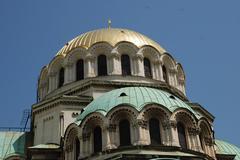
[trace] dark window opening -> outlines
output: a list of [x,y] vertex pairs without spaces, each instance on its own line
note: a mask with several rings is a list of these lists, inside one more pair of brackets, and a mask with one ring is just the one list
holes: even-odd
[[160,129],[160,127],[159,120],[155,118],[151,118],[149,121],[149,128],[151,143],[151,145],[157,145],[161,144]]
[[84,79],[84,63],[83,59],[81,59],[77,61],[76,66],[76,79],[77,81],[80,80]]
[[162,66],[163,78],[166,83],[168,83],[168,76],[166,67],[164,65]]
[[126,93],[121,93],[119,97],[127,96]]
[[200,142],[203,152],[205,150],[203,142],[204,138],[203,140],[203,133],[200,133],[199,139],[200,137]]
[[61,68],[59,72],[59,79],[58,84],[58,88],[63,86],[64,82],[64,68]]
[[94,133],[94,138],[93,136],[94,142],[94,153],[101,152],[102,150],[102,131],[100,127],[98,125],[96,128],[95,126]]
[[107,59],[105,55],[99,55],[98,58],[98,76],[106,76],[107,74]]
[[122,75],[131,75],[131,70],[130,59],[128,55],[122,55],[121,58],[121,63],[122,71]]
[[176,98],[172,95],[169,96],[170,98],[175,100]]
[[78,159],[80,152],[80,143],[78,139],[79,138],[76,138],[75,143],[75,160],[79,160]]
[[151,65],[150,60],[148,58],[144,58],[144,67],[145,77],[152,78]]
[[179,142],[180,146],[184,149],[187,149],[187,144],[186,140],[185,127],[181,122],[179,122],[177,123],[177,127]]
[[119,123],[119,127],[120,141],[120,146],[127,146],[131,145],[130,132],[130,124],[128,120],[124,119],[125,120],[121,120]]

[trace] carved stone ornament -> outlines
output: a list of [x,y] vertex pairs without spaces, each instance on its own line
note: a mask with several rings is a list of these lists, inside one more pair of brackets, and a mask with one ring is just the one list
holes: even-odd
[[108,124],[110,125],[106,128],[110,131],[108,132],[116,132],[116,124]]
[[213,146],[214,144],[214,140],[212,138],[208,137],[204,137],[205,143],[205,144],[209,146]]
[[196,127],[190,127],[189,126],[188,131],[190,135],[195,135],[193,136],[199,135],[200,131],[200,128]]
[[165,121],[163,124],[163,129],[166,130],[172,128],[176,128],[177,126],[177,122],[172,120],[170,121]]
[[143,120],[139,119],[141,120],[137,120],[137,125],[142,128],[147,129],[147,121]]
[[90,132],[88,133],[83,133],[82,139],[84,140],[82,141],[86,141],[90,139],[91,132],[90,134]]

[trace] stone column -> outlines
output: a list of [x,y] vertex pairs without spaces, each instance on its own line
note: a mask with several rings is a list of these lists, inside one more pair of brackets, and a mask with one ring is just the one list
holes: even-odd
[[95,72],[94,68],[95,70],[94,61],[94,57],[90,55],[87,55],[84,62],[85,62],[85,65],[83,66],[86,66],[86,70],[84,72],[85,75],[83,76],[87,78],[90,77],[94,77],[95,76]]
[[145,138],[145,134],[147,127],[147,121],[141,120],[143,119],[138,119],[136,123],[136,132],[137,130],[135,145],[147,145],[146,139]]
[[136,64],[135,65],[135,74],[133,75],[141,76],[145,76],[144,73],[144,68],[143,59],[144,57],[138,54],[134,57],[133,56],[133,60],[136,62],[132,65]]
[[191,143],[190,149],[197,151],[202,152],[202,149],[201,148],[199,135],[200,133],[200,129],[196,127],[189,127],[188,129],[189,139]]
[[119,75],[123,74],[121,72],[121,68],[120,55],[117,50],[114,49],[111,53],[111,55],[109,57],[110,64],[109,67],[109,72],[110,70],[109,74],[112,75]]
[[161,62],[162,61],[159,60],[155,61],[155,79],[158,80],[162,80],[162,75]]
[[173,120],[172,120],[168,122],[169,124],[171,135],[171,146],[175,146],[180,147],[178,136],[177,127],[177,122]]
[[113,148],[115,147],[112,145],[112,143],[111,138],[114,138],[110,136],[112,136],[112,132],[115,132],[116,130],[116,125],[112,124],[108,125],[110,126],[105,126],[103,130],[103,137],[104,135],[103,140],[103,150],[109,150]]
[[57,88],[57,73],[55,72],[51,73],[49,75],[49,88],[48,92],[50,92]]

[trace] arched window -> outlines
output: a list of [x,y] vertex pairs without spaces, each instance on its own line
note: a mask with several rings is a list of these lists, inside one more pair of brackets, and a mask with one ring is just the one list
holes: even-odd
[[80,152],[80,143],[78,138],[76,138],[75,141],[75,160],[79,160],[78,159]]
[[205,150],[204,143],[203,140],[204,142],[203,136],[204,138],[203,133],[202,131],[199,136],[201,147],[204,152]]
[[96,127],[95,127],[94,131],[94,135],[93,140],[94,138],[93,142],[94,140],[94,153],[101,152],[102,150],[102,131],[100,127],[98,126]]
[[162,66],[163,78],[166,83],[168,83],[168,76],[166,67],[164,65]]
[[157,145],[161,144],[160,129],[160,127],[159,120],[155,118],[151,118],[149,121],[149,128],[151,143],[153,145]]
[[84,63],[83,59],[79,59],[76,64],[76,79],[77,81],[80,80],[84,79]]
[[105,55],[99,55],[98,58],[98,76],[103,76],[107,75],[107,59]]
[[148,58],[144,58],[144,69],[145,77],[152,78],[151,65],[150,60]]
[[58,87],[62,87],[64,83],[64,68],[61,68],[59,72],[58,83]]
[[187,144],[186,140],[185,127],[181,122],[179,122],[177,123],[177,127],[179,142],[180,146],[184,149],[187,149]]
[[121,57],[121,61],[122,75],[131,75],[131,74],[130,59],[128,55],[122,55]]
[[120,146],[127,146],[131,145],[130,132],[130,125],[128,120],[124,119],[123,121],[122,119],[119,123],[119,127],[120,141]]

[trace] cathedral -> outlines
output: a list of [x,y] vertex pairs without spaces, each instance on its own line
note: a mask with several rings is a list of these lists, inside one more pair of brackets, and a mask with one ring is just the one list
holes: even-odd
[[80,35],[68,42],[60,49],[49,63],[41,69],[38,80],[37,101],[31,108],[31,123],[29,132],[13,131],[0,131],[0,160],[128,160],[240,160],[240,148],[225,141],[216,139],[214,135],[214,116],[198,103],[190,101],[186,95],[185,89],[186,85],[184,71],[182,65],[169,53],[157,43],[144,35],[132,30],[108,27],[87,32]]

